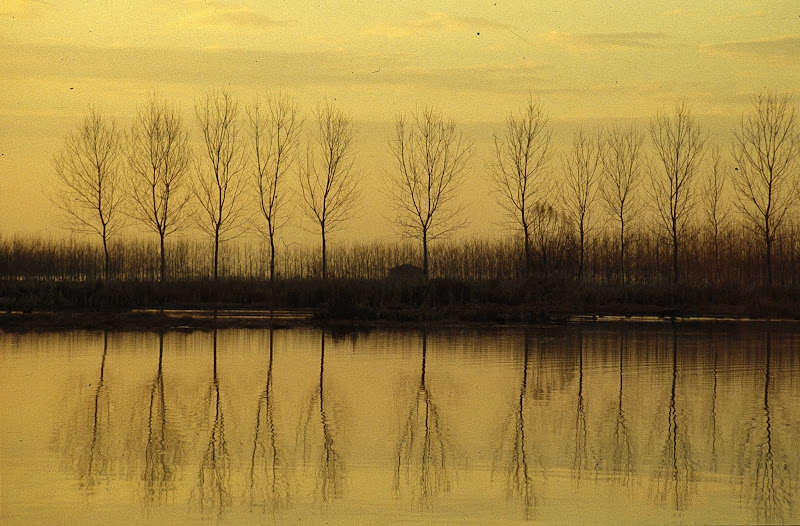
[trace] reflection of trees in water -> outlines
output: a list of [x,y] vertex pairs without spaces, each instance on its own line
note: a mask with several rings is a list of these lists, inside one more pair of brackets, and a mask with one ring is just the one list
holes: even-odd
[[166,496],[175,486],[175,472],[182,456],[182,443],[176,430],[168,425],[163,374],[163,367],[164,333],[159,333],[159,350],[157,372],[150,388],[147,428],[147,441],[144,458],[145,464],[142,479],[144,486],[144,502],[155,503],[162,502]]
[[679,413],[676,407],[677,377],[677,329],[672,330],[672,373],[668,412],[666,439],[661,453],[656,480],[657,488],[657,497],[661,502],[673,501],[676,510],[685,509],[690,491],[690,485],[693,479],[693,469],[688,431],[685,425],[685,419],[679,423]]
[[618,399],[615,422],[614,437],[614,443],[611,460],[612,480],[626,486],[630,484],[630,476],[632,472],[631,442],[625,412],[623,406],[624,352],[626,340],[625,339],[625,328],[621,327],[619,342],[618,383],[619,387],[618,392]]
[[[337,450],[333,434],[333,427],[325,404],[324,385],[325,333],[321,330],[320,351],[320,367],[319,382],[310,399],[303,425],[303,453],[305,465],[315,465],[316,491],[321,501],[329,502],[341,496],[344,477],[343,461],[340,454]],[[318,411],[321,436],[313,436],[313,426]],[[322,438],[320,443],[314,444],[316,438]]]
[[574,443],[574,450],[572,475],[578,482],[582,479],[583,470],[589,462],[588,456],[587,441],[586,410],[583,389],[583,382],[584,378],[583,369],[583,335],[580,329],[578,331],[578,384],[576,400],[575,434]]
[[109,395],[105,377],[105,368],[108,349],[108,332],[103,333],[103,348],[99,371],[99,378],[88,408],[80,404],[78,417],[70,419],[69,423],[63,431],[65,435],[62,438],[61,449],[69,469],[74,472],[81,486],[90,491],[102,480],[106,480],[111,473],[113,461],[110,449],[111,432]]
[[450,489],[448,474],[448,454],[440,422],[439,412],[426,382],[427,333],[422,332],[422,357],[420,382],[414,399],[402,428],[397,446],[397,450],[394,481],[394,492],[399,497],[404,487],[408,488],[413,498],[419,501],[423,507],[429,500]]
[[199,475],[197,490],[201,511],[217,512],[220,516],[225,508],[230,506],[232,502],[230,487],[230,466],[231,462],[225,437],[224,416],[222,408],[219,382],[217,371],[217,329],[213,330],[213,370],[212,381],[205,401],[205,405],[213,419],[207,445],[202,458]]
[[[530,423],[526,421],[526,411],[531,398],[529,388],[529,365],[530,361],[529,338],[527,330],[524,335],[524,350],[519,394],[509,419],[505,425],[506,429],[510,426],[510,434],[507,430],[503,435],[503,443],[500,447],[500,455],[505,466],[507,492],[511,496],[522,500],[525,520],[529,520],[538,503],[531,452],[529,448],[530,436]],[[509,446],[504,445],[506,441],[510,442]],[[542,470],[541,462],[537,462]]]
[[274,510],[285,504],[289,496],[288,483],[277,445],[276,428],[274,417],[273,356],[274,340],[273,329],[269,328],[269,359],[265,387],[259,397],[257,410],[249,477],[250,489],[250,506],[263,506],[265,510]]
[[718,359],[719,351],[717,341],[712,342],[714,358],[713,371],[711,414],[711,470],[716,473],[717,470],[717,414],[718,368]]
[[[791,517],[792,494],[791,483],[792,479],[788,464],[782,464],[779,460],[776,473],[772,418],[770,406],[771,363],[771,332],[766,334],[766,347],[764,373],[763,402],[758,420],[754,419],[746,432],[744,445],[745,457],[741,463],[743,492],[748,491],[756,509],[757,521],[767,523],[783,523],[787,515]],[[778,458],[784,458],[781,454]]]

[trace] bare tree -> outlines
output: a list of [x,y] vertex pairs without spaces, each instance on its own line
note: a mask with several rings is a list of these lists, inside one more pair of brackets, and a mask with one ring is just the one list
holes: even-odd
[[101,237],[104,257],[104,278],[108,280],[110,267],[109,240],[124,226],[124,217],[120,214],[124,201],[121,160],[123,152],[123,135],[113,120],[106,118],[99,110],[91,109],[76,132],[66,136],[64,148],[54,159],[55,170],[62,187],[54,201],[66,213],[68,223],[75,232],[97,234]]
[[659,166],[650,166],[650,179],[657,217],[668,234],[672,249],[672,265],[673,283],[677,284],[679,280],[679,246],[683,241],[689,221],[689,217],[694,204],[693,196],[695,175],[702,160],[705,139],[701,133],[685,102],[677,105],[673,116],[659,114],[650,123],[650,132]]
[[447,235],[464,225],[457,217],[461,209],[453,203],[459,184],[464,176],[471,147],[463,138],[463,134],[457,131],[453,119],[447,120],[437,111],[429,107],[413,113],[410,124],[404,115],[399,115],[395,121],[395,136],[390,142],[390,149],[397,162],[398,170],[391,175],[390,192],[397,211],[397,222],[403,234],[421,241],[423,250],[423,274],[426,280],[429,276],[429,242]]
[[796,192],[798,184],[798,158],[800,154],[800,137],[797,126],[797,110],[788,94],[763,93],[752,97],[752,113],[741,118],[733,144],[733,154],[736,165],[734,183],[737,195],[737,205],[751,227],[764,241],[767,284],[772,286],[772,245],[788,211],[797,198]]
[[727,165],[723,159],[720,148],[716,145],[711,148],[711,165],[703,186],[702,199],[703,212],[706,217],[712,238],[714,261],[715,279],[719,271],[720,262],[719,253],[719,239],[721,230],[727,219],[728,211],[723,200],[727,179]]
[[609,131],[603,144],[602,162],[604,182],[601,193],[608,211],[619,222],[619,268],[621,281],[625,284],[626,278],[625,254],[626,244],[626,229],[638,210],[635,194],[641,180],[642,168],[641,150],[643,142],[643,135],[635,125],[624,127],[620,125],[614,125]]
[[243,145],[239,138],[239,104],[228,91],[208,93],[195,105],[195,114],[202,138],[202,152],[198,157],[196,163],[197,178],[193,188],[193,192],[200,204],[198,223],[201,229],[214,238],[214,254],[213,275],[215,282],[218,278],[219,250],[220,242],[241,232],[243,210],[241,201],[246,187],[244,172],[246,165],[246,157]]
[[188,174],[191,155],[188,140],[188,131],[184,126],[182,118],[173,106],[152,97],[145,107],[139,108],[137,120],[131,129],[128,160],[130,169],[129,194],[132,207],[130,214],[133,218],[156,232],[160,242],[160,279],[162,283],[166,281],[166,267],[165,238],[185,225],[187,205],[190,198]]
[[255,164],[254,178],[260,212],[266,222],[260,229],[268,239],[270,247],[270,281],[274,281],[275,267],[275,230],[286,223],[289,214],[283,214],[288,195],[285,186],[287,174],[294,163],[299,143],[299,134],[302,123],[297,106],[287,95],[275,95],[268,98],[264,106],[257,100],[248,112],[248,117]]
[[600,131],[593,135],[589,135],[581,128],[575,133],[571,150],[562,159],[562,166],[565,176],[565,184],[562,198],[564,202],[565,212],[573,227],[577,228],[579,239],[578,278],[583,279],[586,238],[588,233],[591,229],[591,208],[597,195],[598,182],[602,173],[602,158],[601,153],[602,135]]
[[319,226],[321,234],[322,278],[327,279],[326,236],[348,218],[353,209],[357,196],[356,188],[357,174],[353,170],[353,147],[354,131],[350,117],[329,105],[316,111],[317,125],[316,134],[309,143],[305,162],[300,168],[300,184],[306,215]]
[[551,132],[549,128],[549,118],[542,108],[541,103],[530,96],[526,106],[518,113],[512,113],[507,119],[503,130],[500,135],[494,134],[494,157],[491,169],[494,186],[500,194],[500,203],[523,231],[523,243],[526,274],[531,270],[530,238],[535,212],[545,183],[544,170],[550,158]]

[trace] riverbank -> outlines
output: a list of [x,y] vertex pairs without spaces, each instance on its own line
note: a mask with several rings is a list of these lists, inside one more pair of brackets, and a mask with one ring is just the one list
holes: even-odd
[[738,290],[720,287],[679,287],[630,284],[624,287],[611,283],[590,285],[555,279],[533,281],[495,280],[468,281],[447,279],[421,280],[279,280],[272,284],[262,281],[191,281],[170,283],[167,287],[151,282],[0,281],[0,330],[69,329],[197,329],[219,327],[272,327],[305,325],[360,326],[448,324],[520,324],[557,323],[577,319],[692,319],[767,319],[800,320],[800,289],[789,287]]

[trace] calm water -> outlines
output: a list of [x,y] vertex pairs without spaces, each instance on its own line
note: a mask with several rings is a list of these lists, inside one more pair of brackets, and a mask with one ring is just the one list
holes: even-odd
[[316,330],[221,330],[216,332],[0,334],[2,385],[1,524],[283,523],[330,524],[430,523],[434,524],[585,523],[800,523],[800,326],[759,324],[682,326],[588,325],[535,329],[388,331],[342,335]]

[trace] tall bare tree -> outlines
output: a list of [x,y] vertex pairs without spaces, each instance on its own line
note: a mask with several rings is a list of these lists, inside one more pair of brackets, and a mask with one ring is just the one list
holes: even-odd
[[733,144],[733,154],[735,162],[734,183],[737,195],[737,205],[751,227],[763,240],[765,252],[765,267],[768,285],[772,286],[772,246],[792,204],[796,201],[800,162],[800,136],[797,124],[797,109],[789,94],[776,94],[767,92],[752,97],[752,111],[741,118]]
[[591,219],[591,209],[597,195],[598,185],[602,171],[602,157],[601,153],[602,135],[600,131],[593,135],[588,134],[581,128],[574,134],[572,146],[568,154],[562,158],[562,166],[565,176],[565,184],[562,196],[566,214],[572,224],[573,228],[577,228],[579,240],[578,278],[583,279],[585,255],[586,237],[592,226]]
[[202,140],[202,150],[196,161],[197,178],[193,187],[193,193],[199,202],[198,223],[201,229],[213,237],[214,247],[213,275],[215,282],[218,278],[219,254],[220,242],[241,232],[243,214],[242,201],[246,186],[244,175],[246,167],[246,152],[239,136],[239,106],[232,94],[226,91],[208,93],[195,105],[195,113]]
[[166,263],[165,238],[185,226],[187,204],[191,196],[189,185],[190,150],[188,142],[188,132],[178,111],[166,102],[153,97],[144,107],[139,108],[137,119],[130,132],[128,159],[130,174],[128,190],[132,207],[130,213],[132,217],[157,233],[160,241],[160,279],[162,283],[166,281]]
[[270,282],[274,281],[275,269],[275,237],[276,229],[285,224],[289,215],[283,213],[287,200],[286,177],[295,160],[300,138],[299,134],[302,123],[297,106],[287,95],[274,95],[269,97],[263,105],[257,100],[248,112],[249,129],[254,153],[254,180],[260,212],[266,223],[260,229],[268,239],[270,247]]
[[66,214],[69,226],[76,232],[96,234],[101,238],[104,257],[104,278],[109,279],[110,264],[109,241],[124,226],[124,218],[121,214],[124,201],[124,194],[122,178],[123,135],[114,122],[95,109],[91,109],[77,130],[66,137],[64,147],[54,160],[55,170],[62,187],[54,201]]
[[636,201],[636,191],[641,182],[642,172],[642,155],[643,135],[635,125],[624,126],[615,124],[607,133],[603,145],[602,161],[603,167],[603,184],[601,188],[602,197],[608,211],[619,223],[619,268],[621,282],[626,283],[626,229],[637,212],[639,207]]
[[327,256],[326,236],[348,218],[352,211],[357,197],[357,175],[353,168],[353,148],[354,132],[352,123],[349,117],[339,110],[327,105],[316,111],[317,127],[316,132],[308,145],[305,163],[300,166],[300,187],[307,216],[319,226],[321,235],[322,278],[327,279]]
[[670,239],[672,251],[672,273],[673,283],[677,284],[679,280],[679,246],[683,241],[689,221],[689,217],[694,204],[694,178],[702,159],[705,139],[685,102],[676,105],[674,115],[658,114],[650,123],[650,133],[657,160],[656,165],[650,165],[650,179],[657,217]]
[[703,185],[702,198],[703,211],[712,237],[714,262],[714,271],[716,279],[720,268],[719,241],[721,231],[727,219],[728,211],[723,197],[726,189],[728,168],[727,163],[723,160],[720,148],[716,145],[711,148],[711,164]]
[[517,224],[522,228],[523,238],[523,246],[526,274],[530,271],[532,259],[530,238],[536,209],[542,196],[545,183],[545,168],[551,156],[551,132],[549,126],[549,118],[539,101],[530,96],[526,105],[517,113],[512,112],[507,119],[502,133],[494,135],[494,156],[491,168],[493,183],[500,196],[500,203]]
[[463,178],[471,151],[471,146],[456,129],[453,119],[446,120],[437,110],[426,108],[413,113],[410,123],[404,115],[399,115],[395,121],[395,135],[390,144],[390,149],[397,162],[397,171],[391,176],[390,191],[397,210],[397,222],[403,234],[419,240],[423,249],[423,272],[425,279],[429,278],[429,242],[449,234],[464,225],[457,217],[460,209],[454,202],[459,184]]

